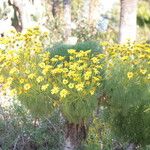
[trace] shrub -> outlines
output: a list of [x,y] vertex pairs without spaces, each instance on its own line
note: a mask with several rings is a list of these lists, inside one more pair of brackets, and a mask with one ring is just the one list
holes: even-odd
[[107,48],[106,49],[107,56],[106,57],[106,65],[105,78],[106,76],[105,83],[105,89],[110,97],[110,101],[111,105],[116,106],[116,105],[120,107],[127,108],[134,106],[136,106],[142,104],[146,104],[150,103],[149,97],[150,97],[149,89],[150,85],[150,73],[149,66],[150,62],[149,61],[150,55],[149,51],[150,49],[150,45],[145,43],[139,43],[141,44],[135,43],[136,44],[128,43],[124,45],[119,45],[117,44],[111,45]]
[[85,51],[90,50],[93,52],[102,53],[102,48],[97,42],[91,41],[84,41],[86,42],[82,42],[75,44],[77,45],[69,45],[61,43],[56,44],[51,48],[46,49],[51,53],[52,56],[59,55],[63,56],[67,56],[69,55],[68,52],[69,49],[75,49],[77,51],[81,51],[81,50]]
[[62,112],[65,117],[71,122],[80,122],[82,119],[85,120],[91,115],[97,104],[97,95],[96,90],[101,86],[101,82],[102,78],[100,74],[102,67],[102,61],[105,55],[97,53],[92,54],[91,50],[78,52],[78,51],[72,49],[68,51],[69,55],[70,55],[67,62],[65,56],[56,55],[53,57],[51,57],[50,53],[44,50],[44,44],[45,34],[42,34],[38,28],[30,29],[25,33],[23,34],[13,33],[13,36],[1,38],[1,43],[6,49],[0,51],[1,58],[0,63],[1,61],[0,68],[1,72],[0,81],[3,85],[2,89],[5,91],[10,88],[10,95],[16,95],[18,100],[28,109],[33,116],[37,117],[43,117],[49,115],[55,108],[59,108]]
[[108,97],[106,97],[105,102],[107,102],[108,109],[110,117],[108,120],[112,126],[112,130],[115,134],[126,142],[132,142],[144,146],[150,144],[149,130],[150,124],[150,119],[149,117],[150,113],[149,109],[150,99],[149,100],[150,94],[149,90],[150,88],[150,71],[149,67],[150,61],[149,62],[150,54],[150,45],[145,43],[129,43],[122,45],[115,44],[106,46],[106,60],[105,79],[105,83],[104,87]]

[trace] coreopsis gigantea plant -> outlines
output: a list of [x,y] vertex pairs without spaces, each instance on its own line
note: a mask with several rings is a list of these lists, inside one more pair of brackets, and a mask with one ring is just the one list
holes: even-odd
[[91,116],[97,105],[97,92],[99,87],[101,87],[102,75],[101,77],[102,62],[105,55],[98,53],[92,53],[91,50],[77,52],[76,50],[72,49],[68,50],[69,56],[64,56],[56,55],[52,57],[49,52],[45,51],[44,41],[47,39],[47,34],[41,32],[39,28],[28,29],[26,33],[21,33],[11,32],[11,36],[6,36],[0,39],[0,47],[1,45],[0,54],[0,84],[2,85],[2,89],[5,93],[9,88],[11,96],[15,95],[18,100],[24,105],[33,116],[37,118],[46,116],[50,115],[53,110],[57,108],[61,111],[64,117],[67,121],[67,127],[65,139],[66,138],[65,144],[67,148],[68,143],[72,143],[71,144],[73,148],[78,147],[77,145],[80,145],[81,141],[86,138],[86,123],[89,117]]
[[121,44],[123,45],[115,44],[108,44],[105,51],[107,56],[106,57],[106,68],[105,72],[106,80],[105,85],[107,93],[110,94],[111,98],[111,102],[116,105],[117,104],[124,107],[136,106],[138,104],[146,103],[150,103],[150,91],[149,93],[150,87],[150,45],[146,43],[129,43],[125,44]]
[[97,89],[101,86],[102,77],[101,76],[102,63],[104,56],[103,54],[92,54],[91,50],[77,52],[77,51],[72,49],[68,51],[69,55],[69,59],[64,56],[55,55],[54,57],[51,57],[50,53],[45,50],[44,42],[47,38],[47,34],[41,32],[39,28],[34,28],[28,30],[24,33],[11,32],[11,35],[3,37],[0,40],[1,49],[0,50],[0,82],[2,85],[2,89],[5,93],[7,89],[10,89],[10,95],[16,95],[18,100],[27,107],[32,114],[36,116],[43,116],[49,114],[54,108],[58,107],[62,112],[69,122],[79,122],[87,119],[91,115],[97,104],[96,93]]
[[145,150],[145,146],[150,144],[149,136],[150,134],[150,105],[150,45],[146,43],[128,43],[123,45],[115,44],[108,44],[106,47],[106,55],[105,86],[105,92],[106,90],[108,101],[107,99],[108,106],[109,122],[111,126],[111,129],[115,135],[125,142],[129,142],[132,141],[132,145],[137,146],[142,146]]

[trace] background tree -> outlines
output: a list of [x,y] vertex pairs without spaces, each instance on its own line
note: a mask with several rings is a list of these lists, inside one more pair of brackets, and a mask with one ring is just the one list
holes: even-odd
[[66,42],[71,35],[71,0],[63,0],[64,11],[64,15],[65,29],[64,38],[65,36],[65,40]]
[[119,39],[120,43],[126,42],[128,39],[132,41],[135,41],[136,39],[136,29],[137,7],[138,0],[121,0],[121,2],[120,0],[121,4],[120,21],[120,30]]

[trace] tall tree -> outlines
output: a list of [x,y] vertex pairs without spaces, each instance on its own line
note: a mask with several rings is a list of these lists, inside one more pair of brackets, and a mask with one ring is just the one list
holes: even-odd
[[52,11],[53,17],[58,17],[58,16],[60,9],[60,1],[58,0],[52,0]]
[[82,15],[83,19],[84,19],[88,20],[89,16],[89,10],[90,4],[90,0],[83,0],[83,4]]
[[83,19],[87,20],[89,24],[93,24],[97,23],[98,20],[100,15],[99,13],[100,9],[100,4],[101,0],[83,0],[83,4],[82,15]]
[[65,29],[65,36],[64,34],[65,38],[66,42],[71,35],[71,0],[63,0],[64,10],[64,15]]
[[89,9],[89,24],[91,24],[95,25],[97,23],[100,16],[99,14],[100,4],[100,0],[90,0]]
[[[18,17],[17,19],[19,20],[18,23],[20,20],[20,25],[19,29],[21,30],[26,28],[30,25],[31,21],[30,16],[30,6],[29,8],[30,1],[26,0],[21,0],[23,1],[17,0],[8,0],[10,6],[11,5],[12,5],[14,9],[14,12],[18,13]],[[16,18],[17,16],[17,15],[15,16]]]
[[121,4],[120,21],[120,33],[119,37],[120,39],[119,38],[120,43],[123,43],[127,41],[128,40],[135,41],[136,39],[136,26],[137,10],[137,6],[138,0],[121,0]]

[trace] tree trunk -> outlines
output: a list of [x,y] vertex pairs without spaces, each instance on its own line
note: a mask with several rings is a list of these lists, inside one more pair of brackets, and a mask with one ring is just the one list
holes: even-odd
[[90,0],[83,0],[83,4],[82,13],[82,17],[84,20],[88,20],[89,19],[90,5]]
[[138,0],[121,0],[121,5],[120,22],[120,34],[119,36],[120,40],[119,38],[120,43],[125,43],[127,40],[134,41],[136,40],[136,26],[137,10],[137,6]]
[[71,0],[63,0],[64,8],[64,17],[65,27],[65,31],[64,35],[65,37],[64,36],[66,42],[71,35]]
[[97,23],[100,16],[99,12],[100,6],[100,0],[90,0],[89,9],[89,24],[95,25],[96,27],[96,23]]
[[21,0],[23,1],[17,0],[9,0],[9,4],[13,6],[18,13],[18,18],[20,22],[21,26],[20,24],[21,27],[19,28],[24,29],[30,26],[31,22],[31,18],[30,14],[31,16],[30,11],[31,11],[29,5],[30,7],[30,2],[27,0]]
[[60,12],[60,4],[59,0],[52,0],[52,11],[53,17],[58,17]]
[[65,139],[65,143],[64,150],[75,150],[80,147],[82,140],[83,142],[86,138],[87,130],[84,124],[84,123],[77,124],[73,123],[66,123]]

